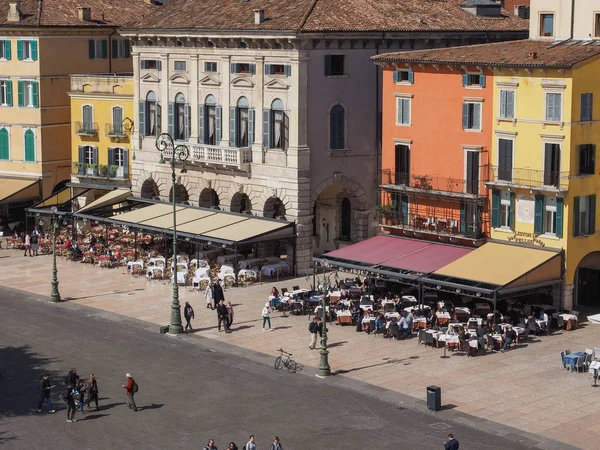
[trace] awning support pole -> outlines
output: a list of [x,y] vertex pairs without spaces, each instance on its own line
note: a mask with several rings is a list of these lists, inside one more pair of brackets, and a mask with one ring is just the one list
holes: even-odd
[[[237,243],[236,241],[234,248],[234,265],[233,270],[234,268],[234,273],[235,275],[238,265],[238,248]],[[236,287],[238,286],[238,278],[237,276],[234,278]]]
[[137,237],[138,233],[137,230],[138,229],[134,230],[134,261],[137,261]]

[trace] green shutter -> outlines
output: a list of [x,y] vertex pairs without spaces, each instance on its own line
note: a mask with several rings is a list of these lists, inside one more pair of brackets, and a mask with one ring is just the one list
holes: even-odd
[[123,149],[123,177],[125,178],[129,178],[129,154],[128,149]]
[[393,80],[396,84],[397,83],[400,81],[400,72],[398,71],[394,71],[393,74]]
[[37,41],[30,41],[31,57],[31,58],[33,61],[37,61],[38,57],[38,52]]
[[112,58],[118,58],[118,40],[112,40]]
[[492,192],[492,217],[491,219],[492,223],[492,227],[495,228],[500,227],[500,191],[495,188]]
[[236,130],[238,122],[236,119],[237,113],[237,108],[233,107],[230,107],[230,139],[229,146],[233,147],[237,147],[237,134]]
[[18,60],[23,60],[23,42],[22,40],[18,40],[17,43],[17,54]]
[[11,41],[7,39],[7,40],[4,41],[4,51],[5,59],[7,60],[11,60]]
[[463,74],[462,77],[462,84],[463,86],[467,86],[468,84],[468,76],[467,74]]
[[90,39],[88,42],[89,53],[89,57],[90,59],[94,59],[95,57],[95,45],[94,40]]
[[332,59],[331,55],[325,55],[324,58],[324,72],[325,76],[329,76],[331,75],[332,63]]
[[534,233],[538,235],[543,234],[543,219],[544,197],[541,195],[535,195],[535,203],[534,226]]
[[401,218],[402,224],[407,225],[408,225],[409,221],[409,199],[407,195],[403,194],[400,197],[400,209],[402,217]]
[[39,87],[38,82],[33,82],[32,85],[32,102],[34,107],[39,107]]
[[25,132],[25,162],[35,162],[35,149],[34,134],[30,129]]
[[515,215],[516,205],[515,194],[514,192],[510,192],[510,196],[509,217],[509,226],[512,230],[516,230]]
[[0,160],[8,160],[9,158],[9,138],[8,131],[4,128],[0,130]]
[[461,234],[465,234],[467,229],[466,224],[466,206],[464,202],[460,202],[460,232]]
[[18,81],[18,105],[19,107],[23,107],[24,105],[24,90],[23,81]]
[[414,82],[414,73],[413,71],[409,71],[408,74],[408,79],[409,83],[413,84]]
[[485,75],[480,75],[479,77],[479,81],[480,87],[485,88],[486,84],[486,79]]
[[215,109],[215,131],[216,145],[220,145],[220,143],[222,136],[222,107],[218,105]]
[[125,40],[124,42],[125,50],[125,58],[129,58],[130,56],[130,42],[129,40]]
[[107,42],[106,40],[102,40],[101,43],[102,55],[102,59],[106,59],[107,57]]
[[139,104],[139,124],[138,126],[140,135],[145,137],[146,131],[146,123],[145,118],[146,114],[146,102],[144,101],[140,101]]
[[7,106],[13,106],[12,86],[12,82],[11,80],[7,80],[6,83],[6,102]]
[[573,208],[573,236],[575,237],[579,236],[579,224],[580,216],[579,218],[580,210],[580,197],[574,197]]
[[563,236],[563,219],[564,199],[562,198],[557,198],[556,201],[556,236],[560,238]]
[[589,230],[588,234],[591,235],[595,234],[596,224],[596,195],[594,194],[589,196],[589,203],[588,201],[589,209]]

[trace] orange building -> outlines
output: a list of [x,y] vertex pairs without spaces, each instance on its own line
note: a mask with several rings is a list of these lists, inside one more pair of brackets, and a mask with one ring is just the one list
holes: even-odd
[[421,64],[411,60],[410,52],[384,54],[373,58],[383,69],[382,165],[381,176],[382,206],[379,211],[385,231],[395,234],[459,243],[477,244],[489,235],[489,220],[487,196],[485,185],[488,175],[489,155],[492,139],[492,107],[493,101],[492,72],[478,67],[465,67],[461,69],[441,65]]

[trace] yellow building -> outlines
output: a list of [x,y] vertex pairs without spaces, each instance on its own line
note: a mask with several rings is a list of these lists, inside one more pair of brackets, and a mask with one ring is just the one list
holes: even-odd
[[[116,187],[130,187],[131,148],[131,137],[134,126],[133,117],[133,78],[131,74],[103,74],[99,75],[71,75],[71,115],[72,135],[71,140],[72,182],[81,184],[103,186],[110,190]],[[102,194],[102,190],[92,190],[87,193],[85,198],[89,201]]]
[[138,20],[156,8],[143,0],[129,0],[126,8],[116,8],[107,0],[87,0],[84,8],[71,0],[30,0],[14,1],[8,0],[0,3],[0,175],[2,188],[0,192],[0,218],[23,218],[23,207],[42,197],[46,197],[69,182],[72,170],[71,155],[71,118],[69,92],[71,88],[69,75],[75,73],[123,73],[132,71],[129,40],[116,34],[119,27]]

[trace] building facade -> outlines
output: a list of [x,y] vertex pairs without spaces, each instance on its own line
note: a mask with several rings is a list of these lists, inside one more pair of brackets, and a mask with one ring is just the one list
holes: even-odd
[[[371,236],[378,230],[373,217],[379,167],[381,89],[378,68],[365,64],[370,57],[390,48],[418,49],[433,46],[449,46],[485,40],[505,40],[524,37],[528,22],[506,13],[484,19],[461,9],[455,0],[445,0],[428,6],[424,16],[414,17],[410,13],[416,2],[384,2],[380,5],[366,5],[348,1],[336,6],[344,14],[332,14],[324,2],[303,0],[289,5],[271,2],[240,3],[236,1],[192,3],[174,0],[163,6],[160,12],[122,32],[133,41],[135,109],[138,125],[134,134],[133,191],[137,195],[167,199],[175,195],[178,201],[271,217],[281,217],[298,222],[297,266],[300,271],[308,270],[313,253],[322,253]],[[172,192],[169,167],[159,165],[155,139],[163,131],[191,148],[186,174],[178,174],[176,189]]]

